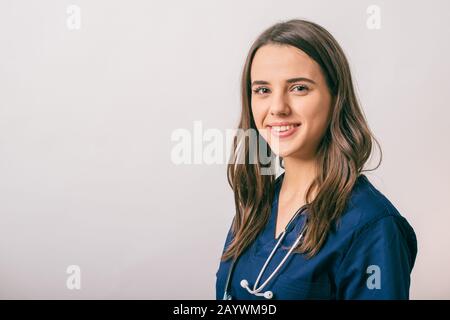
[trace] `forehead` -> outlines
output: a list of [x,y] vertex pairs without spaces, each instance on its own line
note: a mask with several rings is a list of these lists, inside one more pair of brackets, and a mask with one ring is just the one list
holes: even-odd
[[303,51],[295,47],[287,45],[279,45],[269,44],[261,47],[256,51],[251,68],[251,81],[256,80],[282,80],[301,76],[319,80],[321,74],[319,65]]

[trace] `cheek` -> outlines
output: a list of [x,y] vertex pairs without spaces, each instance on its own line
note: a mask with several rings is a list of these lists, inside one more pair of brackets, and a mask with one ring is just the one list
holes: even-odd
[[264,106],[260,104],[256,104],[256,105],[252,104],[251,110],[253,118],[255,122],[256,128],[259,134],[262,136],[264,140],[270,144],[270,134],[268,130],[263,127],[263,123],[265,118],[267,114],[267,110]]
[[254,120],[258,128],[262,127],[262,125],[265,115],[265,110],[262,105],[255,105],[253,103],[251,109]]
[[311,134],[319,136],[323,134],[328,124],[328,120],[330,112],[330,99],[315,99],[315,101],[311,101],[304,109],[304,119]]

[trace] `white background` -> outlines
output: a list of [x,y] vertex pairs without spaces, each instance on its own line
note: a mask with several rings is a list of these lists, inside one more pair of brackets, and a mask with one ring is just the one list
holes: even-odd
[[[263,30],[275,23],[293,18],[309,19],[327,28],[342,46],[350,62],[359,97],[371,128],[381,143],[384,154],[382,167],[367,176],[391,201],[413,226],[418,238],[418,255],[412,275],[411,299],[450,299],[450,241],[448,204],[450,193],[449,107],[450,5],[448,1],[236,1],[80,1],[24,1],[0,0],[0,298],[123,299],[215,299],[215,273],[234,210],[233,194],[227,183],[225,165],[175,165],[171,160],[171,133],[180,127],[193,131],[193,121],[201,120],[204,128],[231,129],[236,126],[240,112],[239,87],[242,66],[250,45]],[[66,286],[66,267],[79,264],[81,271],[81,290],[69,290]],[[81,29],[71,31],[67,26],[67,7],[72,4],[81,7]],[[381,10],[381,30],[371,30],[366,26],[368,5],[378,5]]]

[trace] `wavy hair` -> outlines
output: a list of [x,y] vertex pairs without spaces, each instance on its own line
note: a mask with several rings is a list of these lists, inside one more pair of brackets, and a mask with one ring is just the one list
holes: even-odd
[[[370,130],[355,93],[349,65],[342,49],[332,35],[318,24],[304,20],[294,19],[284,22],[279,22],[267,29],[255,40],[248,53],[241,77],[241,100],[242,108],[238,129],[246,130],[250,129],[257,130],[251,109],[251,87],[250,70],[255,53],[261,47],[268,44],[289,45],[301,50],[318,63],[325,78],[332,100],[330,121],[316,151],[318,168],[317,175],[307,190],[306,199],[308,210],[305,235],[294,252],[305,253],[309,259],[318,253],[324,243],[329,232],[344,211],[354,185],[361,172],[376,170],[381,163],[382,154],[380,145]],[[228,181],[234,193],[236,211],[231,228],[233,237],[222,256],[222,261],[238,257],[255,239],[259,232],[263,229],[269,218],[274,194],[275,180],[274,176],[261,174],[262,166],[258,160],[255,164],[235,161],[239,157],[255,157],[259,159],[258,154],[250,154],[249,146],[242,141],[241,136],[235,135],[231,156],[227,168]],[[374,141],[380,150],[380,161],[374,169],[362,170],[371,153]],[[315,198],[311,199],[314,188],[318,191]]]

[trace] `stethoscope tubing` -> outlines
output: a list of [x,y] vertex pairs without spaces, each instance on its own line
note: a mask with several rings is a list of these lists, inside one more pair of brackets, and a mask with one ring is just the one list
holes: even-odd
[[[297,239],[283,259],[277,267],[263,284],[258,288],[256,288],[259,281],[268,264],[272,258],[275,253],[277,248],[284,238],[291,225],[295,218],[300,214],[307,208],[307,204],[305,204],[297,211],[288,223],[285,228],[280,238],[267,259],[259,274],[251,291],[248,289],[250,293],[258,293],[263,289],[279,270],[285,262],[289,256],[298,244],[302,238],[305,230],[304,228]],[[231,283],[231,279],[234,269],[236,263],[238,258],[232,260],[226,281],[225,286],[223,300],[231,300],[231,295],[227,292],[229,292],[229,287]]]

